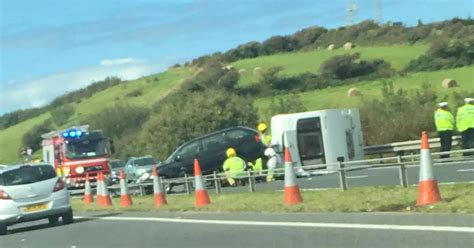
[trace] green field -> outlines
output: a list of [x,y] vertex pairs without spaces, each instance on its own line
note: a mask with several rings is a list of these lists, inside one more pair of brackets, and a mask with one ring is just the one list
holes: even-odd
[[330,57],[343,54],[350,54],[358,52],[361,54],[361,59],[383,59],[391,64],[394,69],[399,70],[403,68],[410,60],[415,59],[426,52],[428,45],[422,44],[414,45],[401,45],[387,46],[365,47],[357,47],[348,51],[341,48],[332,51],[324,50],[316,50],[304,52],[287,53],[242,60],[232,63],[237,70],[243,69],[246,71],[241,73],[240,84],[243,85],[258,81],[259,76],[254,73],[254,68],[259,67],[263,70],[276,66],[280,66],[284,68],[281,73],[285,75],[294,75],[306,72],[318,73],[321,64]]
[[[283,192],[266,191],[251,193],[240,193],[210,194],[211,204],[206,207],[194,207],[194,196],[176,195],[171,195],[167,197],[168,204],[156,211],[180,211],[239,212],[427,212],[450,213],[474,213],[474,184],[462,183],[449,185],[439,185],[440,191],[443,201],[432,206],[416,207],[416,201],[419,187],[414,186],[407,188],[397,186],[352,188],[343,192],[338,189],[331,189],[319,191],[306,191],[302,192],[303,203],[295,206],[284,206],[283,201]],[[72,200],[74,210],[79,212],[90,211],[154,211],[152,195],[144,197],[133,197],[134,206],[127,208],[119,207],[119,199],[115,198],[112,207],[100,207],[95,204],[84,205],[79,197]]]
[[[380,96],[380,89],[383,84],[381,80],[362,82],[346,86],[342,86],[300,93],[300,99],[308,110],[315,110],[333,108],[342,108],[357,107],[361,102],[362,98],[367,98]],[[451,94],[456,91],[474,91],[474,66],[430,72],[421,72],[387,79],[384,81],[392,81],[395,88],[402,88],[408,90],[419,89],[423,83],[427,83],[431,85],[433,89],[437,91],[439,95]],[[458,82],[459,87],[445,89],[441,87],[441,81],[446,78],[451,78]],[[262,99],[257,99],[256,106],[261,110],[268,108],[270,101],[269,97]],[[353,87],[357,88],[362,92],[362,97],[347,97],[347,91]]]

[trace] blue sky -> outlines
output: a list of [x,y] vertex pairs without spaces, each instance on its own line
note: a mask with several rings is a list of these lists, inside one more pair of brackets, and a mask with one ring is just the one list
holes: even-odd
[[[239,0],[156,1],[136,0],[0,0],[0,114],[23,108],[42,106],[61,94],[86,86],[92,82],[114,75],[128,80],[162,71],[174,63],[187,61],[198,56],[228,49],[249,41],[261,41],[273,35],[288,34],[309,26],[316,25],[331,28],[346,25],[346,0],[273,0]],[[383,21],[400,21],[408,25],[415,25],[420,18],[425,23],[459,17],[467,18],[473,14],[473,0],[381,0]],[[358,10],[353,22],[375,18],[375,0],[357,0]]]

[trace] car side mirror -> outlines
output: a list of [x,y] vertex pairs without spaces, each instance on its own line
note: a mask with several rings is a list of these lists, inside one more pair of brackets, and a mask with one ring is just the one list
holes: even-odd
[[181,161],[181,156],[179,155],[177,155],[174,159],[175,162],[177,162]]

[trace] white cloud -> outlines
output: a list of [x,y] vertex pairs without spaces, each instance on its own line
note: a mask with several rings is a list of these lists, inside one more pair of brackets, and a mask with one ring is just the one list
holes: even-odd
[[121,65],[128,64],[136,64],[140,62],[139,60],[132,58],[119,58],[117,59],[107,59],[101,60],[100,65],[105,66]]
[[124,80],[132,80],[144,76],[163,71],[166,69],[165,65],[154,63],[143,63],[137,62],[133,64],[128,63],[124,64],[109,64],[106,66],[100,66],[89,68],[85,68],[34,79],[29,79],[17,81],[13,83],[0,86],[0,115],[4,113],[24,108],[39,107],[44,105],[66,92],[76,90],[85,87],[95,81],[101,80],[109,76],[116,76]]

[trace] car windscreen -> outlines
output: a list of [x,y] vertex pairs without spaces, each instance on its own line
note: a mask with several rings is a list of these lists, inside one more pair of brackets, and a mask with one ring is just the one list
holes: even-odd
[[92,157],[102,156],[107,154],[107,144],[105,139],[95,139],[91,140],[85,139],[87,140],[70,140],[66,141],[66,156],[71,159],[83,158]]
[[20,167],[16,169],[6,171],[0,174],[0,185],[7,186],[20,185],[29,184],[46,180],[56,177],[56,174],[52,166],[48,165],[36,165],[32,166],[26,165]]
[[134,164],[138,166],[145,166],[157,164],[155,160],[152,158],[143,158],[135,160]]
[[123,165],[122,161],[111,161],[111,162],[110,164],[112,168],[120,168],[124,167],[124,163]]

